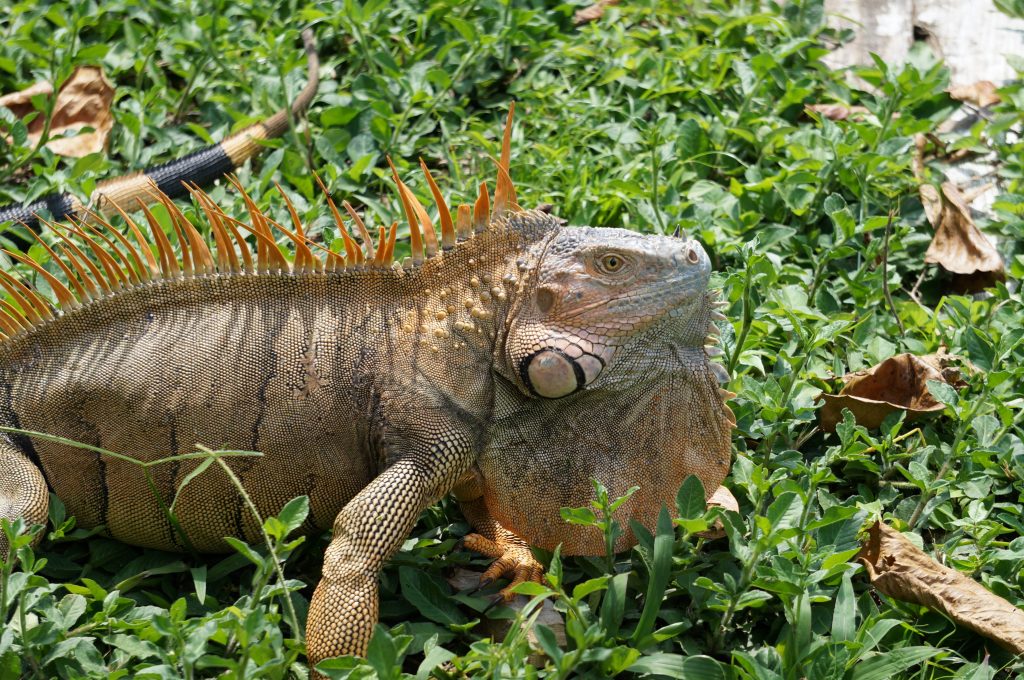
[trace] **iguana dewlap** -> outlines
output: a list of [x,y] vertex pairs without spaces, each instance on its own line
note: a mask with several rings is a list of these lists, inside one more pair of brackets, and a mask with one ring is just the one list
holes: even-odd
[[[441,227],[440,244],[428,213],[402,181],[397,185],[411,230],[412,261],[392,265],[396,228],[382,228],[375,248],[360,217],[346,205],[364,240],[359,247],[330,203],[344,238],[345,254],[329,253],[307,240],[297,216],[289,227],[274,226],[250,200],[250,224],[227,217],[201,192],[194,193],[216,242],[211,249],[169,198],[161,200],[173,217],[180,255],[148,211],[150,235],[129,219],[123,234],[107,225],[57,228],[52,262],[44,266],[17,255],[47,281],[59,301],[56,307],[20,279],[0,272],[9,299],[0,311],[0,424],[57,435],[148,462],[206,447],[260,451],[264,456],[229,459],[262,515],[276,514],[289,499],[305,493],[312,507],[306,531],[334,527],[306,627],[310,660],[365,652],[377,617],[377,574],[428,505],[453,490],[477,532],[466,544],[500,559],[485,575],[535,579],[541,573],[526,544],[577,554],[604,554],[600,532],[561,521],[559,508],[589,504],[594,477],[617,495],[636,484],[641,488],[617,513],[624,528],[631,516],[650,526],[689,473],[699,476],[710,495],[729,471],[731,416],[718,386],[723,373],[704,346],[717,314],[707,289],[711,265],[701,246],[693,240],[608,229],[562,227],[549,214],[519,209],[508,173],[510,131],[506,128],[494,196],[482,186],[474,206],[460,206],[453,216],[428,173]],[[259,529],[222,470],[213,465],[181,487],[199,460],[180,460],[151,467],[154,493],[138,464],[24,434],[0,435],[0,515],[45,523],[50,488],[84,527],[102,525],[117,540],[165,549],[227,550],[224,535],[256,541]],[[287,262],[273,242],[279,230],[292,240],[295,260]],[[164,515],[172,499],[180,531]],[[240,234],[255,234],[255,255]],[[618,549],[634,542],[627,532]]]

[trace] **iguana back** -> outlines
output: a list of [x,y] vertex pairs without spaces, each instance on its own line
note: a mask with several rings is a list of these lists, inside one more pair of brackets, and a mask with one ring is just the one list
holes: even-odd
[[[488,252],[516,246],[493,231],[409,273],[390,268],[219,275],[165,279],[110,295],[61,315],[0,346],[0,380],[6,387],[0,409],[0,424],[61,436],[148,462],[197,451],[196,447],[262,452],[262,456],[231,458],[231,464],[264,517],[276,513],[291,498],[307,494],[312,504],[307,529],[328,529],[341,508],[387,465],[379,401],[383,392],[441,391],[466,412],[485,420],[491,408],[490,369],[494,339],[476,331],[468,341],[457,340],[459,315],[473,319],[461,301],[470,292],[467,259],[488,260]],[[225,473],[214,465],[177,491],[202,459],[172,461],[149,468],[157,494],[149,489],[143,466],[65,444],[19,437],[18,441],[81,526],[105,525],[111,536],[130,543],[164,549],[228,550],[224,535],[256,540],[259,528]],[[449,280],[450,297],[461,302],[444,324],[437,321],[439,305],[428,292],[428,281]],[[174,531],[165,514],[172,501],[185,536]],[[445,348],[444,372],[434,371],[439,344]],[[434,329],[450,328],[456,339],[432,337]]]

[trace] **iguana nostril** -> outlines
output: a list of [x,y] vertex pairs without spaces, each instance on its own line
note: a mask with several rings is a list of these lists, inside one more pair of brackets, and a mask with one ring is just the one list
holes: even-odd
[[536,294],[536,302],[538,309],[541,313],[547,313],[554,304],[555,298],[554,292],[549,287],[540,287]]
[[688,249],[686,258],[688,262],[692,264],[696,264],[700,261],[700,257],[695,249],[691,247]]

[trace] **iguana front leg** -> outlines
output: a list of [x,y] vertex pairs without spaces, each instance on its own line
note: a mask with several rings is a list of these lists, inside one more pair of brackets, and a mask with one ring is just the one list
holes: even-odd
[[500,591],[502,598],[507,601],[513,599],[512,587],[527,581],[540,581],[543,574],[543,567],[534,557],[527,542],[498,523],[488,512],[483,496],[483,487],[478,473],[473,471],[453,489],[453,494],[459,502],[461,509],[467,520],[476,531],[466,536],[463,541],[465,547],[496,560],[480,577],[481,584],[485,585],[501,577],[510,578],[510,584]]
[[472,461],[472,450],[469,437],[450,433],[416,447],[416,452],[404,456],[383,472],[344,507],[335,520],[332,540],[326,552],[322,576],[311,601],[306,630],[308,656],[311,668],[323,658],[345,655],[365,656],[378,616],[378,574],[384,562],[397,551],[424,509],[449,491]]

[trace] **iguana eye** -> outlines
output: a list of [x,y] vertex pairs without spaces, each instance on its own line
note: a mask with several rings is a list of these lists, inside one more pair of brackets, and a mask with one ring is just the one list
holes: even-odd
[[598,261],[598,268],[604,273],[613,274],[621,270],[625,263],[624,257],[613,253],[602,256]]

